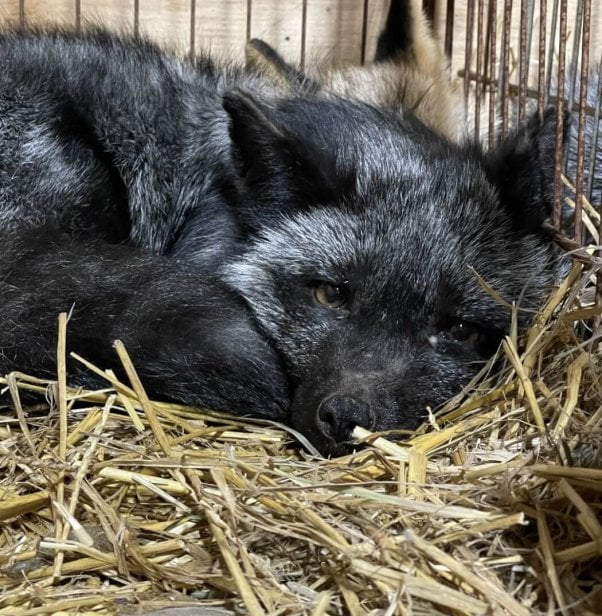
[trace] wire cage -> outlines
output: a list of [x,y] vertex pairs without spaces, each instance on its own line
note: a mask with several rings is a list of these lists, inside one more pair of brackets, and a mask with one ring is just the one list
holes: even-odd
[[[490,142],[505,134],[514,126],[521,123],[530,109],[542,110],[552,104],[558,108],[557,121],[555,199],[554,224],[558,227],[561,222],[580,244],[587,239],[598,243],[599,234],[588,219],[587,229],[584,224],[583,209],[591,204],[600,204],[602,193],[599,138],[602,85],[600,74],[602,48],[599,35],[602,11],[589,0],[467,0],[465,18],[461,21],[455,18],[458,3],[454,0],[448,0],[445,7],[429,6],[432,16],[434,9],[444,10],[444,44],[451,61],[452,69],[463,81],[465,100],[472,102],[468,111],[476,132]],[[570,211],[563,207],[563,183],[568,182],[574,190],[574,196],[569,197]],[[573,118],[565,130],[563,147],[562,123],[565,112],[571,112]]]

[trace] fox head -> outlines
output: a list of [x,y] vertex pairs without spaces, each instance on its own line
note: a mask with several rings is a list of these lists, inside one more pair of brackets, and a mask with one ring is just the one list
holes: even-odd
[[[241,191],[240,219],[245,235],[239,258],[223,267],[223,279],[245,299],[260,330],[278,351],[294,386],[289,422],[307,436],[324,454],[344,452],[355,424],[374,430],[414,428],[424,419],[427,407],[435,408],[464,386],[496,349],[510,322],[509,303],[518,302],[521,322],[526,323],[555,280],[555,250],[542,228],[552,209],[556,112],[533,115],[526,125],[488,152],[475,143],[452,144],[409,116],[399,117],[358,102],[343,100],[298,99],[267,104],[237,90],[224,97]],[[504,306],[485,291],[479,277],[508,302]]]

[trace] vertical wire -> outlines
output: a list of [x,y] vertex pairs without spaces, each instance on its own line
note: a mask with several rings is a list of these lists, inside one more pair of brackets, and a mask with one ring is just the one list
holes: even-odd
[[364,0],[363,7],[362,23],[361,44],[361,64],[362,66],[366,63],[367,43],[368,17],[369,7],[369,0]]
[[[575,95],[580,53],[580,44],[582,35],[583,13],[584,7],[583,0],[578,0],[574,30],[571,58],[571,62],[569,68],[569,76],[565,83],[566,95],[565,97],[568,103],[568,110],[572,112],[575,105]],[[565,166],[569,159],[569,153],[571,136],[573,129],[572,123],[569,123],[564,134],[564,156]]]
[[141,0],[134,0],[134,35],[137,36],[139,35],[139,16],[140,10],[139,1]]
[[565,103],[564,102],[564,95],[566,52],[567,28],[567,0],[560,0],[560,15],[558,57],[558,80],[557,87],[558,91],[557,102],[557,118],[555,152],[554,204],[553,217],[553,223],[557,229],[560,227],[562,202],[561,198],[562,188],[561,176],[562,172],[563,144],[563,124]]
[[307,26],[307,0],[303,0],[302,5],[301,37],[300,62],[301,71],[305,71],[306,55],[306,48]]
[[190,0],[190,36],[189,40],[190,54],[190,60],[193,62],[196,54],[196,0]]
[[484,0],[478,0],[477,11],[477,48],[476,53],[477,57],[476,68],[476,76],[475,107],[475,135],[480,136],[480,121],[482,97],[486,86],[486,78],[483,72],[483,32],[484,10]]
[[464,99],[466,110],[468,109],[469,93],[470,77],[473,51],[474,17],[474,4],[475,0],[468,0],[467,5],[466,36],[464,63],[464,75],[463,79]]
[[75,0],[75,27],[78,33],[81,31],[81,0]]
[[[547,0],[540,0],[539,44],[538,65],[537,98],[537,105],[538,113],[542,115],[545,105],[545,96],[544,91],[545,87],[546,45]],[[550,55],[552,55],[552,48],[550,51]]]
[[[534,28],[533,28],[535,8],[536,0],[527,0],[528,7],[527,18],[527,31],[528,35],[527,44],[527,57],[530,61],[531,57],[532,46],[533,32]],[[529,72],[530,65],[528,63],[527,68],[527,72]]]
[[502,137],[507,134],[509,121],[508,115],[509,93],[509,78],[510,68],[509,64],[510,54],[510,37],[512,13],[512,0],[505,0],[504,5],[504,23],[502,39],[502,60],[500,66],[500,85],[499,89],[501,97],[501,123],[502,121],[501,134]]
[[525,45],[524,64],[521,63],[519,82],[519,91],[521,89],[524,97],[521,104],[520,91],[519,94],[519,114],[521,118],[525,116],[527,100],[533,96],[532,90],[529,88],[532,54],[532,47],[534,27],[534,17],[536,0],[522,0],[526,3],[526,7],[523,11],[523,6],[521,6],[521,27],[524,20],[524,35],[521,28],[521,45]]
[[589,68],[589,50],[591,26],[591,0],[583,0],[583,13],[581,57],[580,91],[579,96],[579,121],[578,125],[576,181],[575,210],[575,239],[582,244],[583,241],[583,224],[582,220],[583,202],[584,174],[585,142],[585,131]]
[[497,40],[497,0],[489,0],[488,28],[490,41],[489,48],[489,113],[488,142],[490,148],[493,145],[495,137],[495,129],[496,107],[498,92],[497,87],[497,83],[495,79],[495,73],[497,58],[496,50]]
[[246,25],[246,41],[248,42],[251,38],[252,13],[252,0],[247,0],[247,4]]
[[559,4],[559,0],[554,0],[552,11],[552,18],[550,34],[549,52],[548,57],[547,68],[546,91],[544,105],[548,104],[551,94],[551,87],[553,63],[555,44],[556,33],[558,24]]
[[574,100],[577,78],[579,59],[580,45],[582,34],[582,27],[584,19],[584,4],[583,0],[578,0],[573,37],[573,43],[569,73],[567,100],[572,104]]
[[522,124],[526,110],[527,86],[528,72],[527,67],[529,60],[527,53],[527,18],[528,8],[526,0],[521,0],[520,13],[520,18],[519,63],[519,77],[518,100],[518,125]]
[[445,35],[445,53],[447,57],[451,59],[452,56],[453,44],[454,12],[455,8],[455,0],[448,0],[446,16]]

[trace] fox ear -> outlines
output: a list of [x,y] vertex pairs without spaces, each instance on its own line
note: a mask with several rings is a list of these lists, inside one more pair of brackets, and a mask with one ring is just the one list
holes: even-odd
[[241,90],[233,90],[223,96],[223,106],[229,116],[229,128],[233,156],[243,188],[254,204],[270,210],[286,211],[296,207],[305,207],[317,203],[325,203],[341,196],[341,187],[337,179],[335,154],[314,141],[307,126],[309,119],[303,108],[303,101],[285,102],[280,105],[273,105],[259,100],[249,93]]
[[293,91],[303,86],[309,81],[304,74],[291,65],[286,62],[278,52],[264,41],[260,39],[255,38],[248,41],[245,48],[245,58],[246,68],[257,73],[265,75],[276,84],[286,90]]
[[[542,116],[538,113],[533,114],[522,127],[507,137],[496,147],[486,154],[485,168],[491,181],[498,187],[503,204],[508,208],[516,228],[526,233],[537,232],[552,212],[553,203],[557,112],[554,108],[547,108]],[[568,124],[568,114],[564,121],[564,129]]]
[[277,166],[276,150],[287,149],[287,140],[285,132],[279,127],[275,117],[275,110],[270,108],[266,103],[260,102],[250,94],[241,90],[233,90],[225,94],[223,98],[223,106],[229,117],[229,132],[232,143],[233,155],[240,174],[244,179],[257,172],[267,172]]

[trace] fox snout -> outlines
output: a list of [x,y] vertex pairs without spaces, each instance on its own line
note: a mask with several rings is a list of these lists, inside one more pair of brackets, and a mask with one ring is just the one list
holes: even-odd
[[327,378],[318,383],[314,379],[304,383],[296,390],[291,410],[290,420],[293,426],[306,436],[312,444],[316,446],[322,455],[329,456],[343,455],[353,448],[353,429],[358,426],[370,430],[378,430],[389,427],[386,418],[394,416],[397,406],[391,391],[374,383],[351,384],[344,379],[331,383]]
[[315,414],[315,424],[322,437],[338,443],[344,443],[351,441],[353,429],[358,426],[368,429],[373,429],[375,424],[375,414],[369,402],[356,395],[337,393],[324,398],[320,403]]
[[[354,427],[360,427],[375,432],[400,429],[415,430],[427,416],[427,407],[434,408],[446,400],[470,377],[471,363],[459,358],[454,363],[437,360],[433,353],[420,353],[419,348],[412,351],[411,360],[404,359],[404,350],[396,346],[397,358],[390,353],[385,356],[365,352],[360,359],[355,355],[350,359],[336,360],[331,353],[326,361],[319,362],[320,368],[304,376],[295,388],[289,418],[291,425],[300,432],[325,456],[335,456],[347,454],[357,445],[353,437]],[[330,368],[327,361],[335,362],[335,368]],[[440,378],[433,378],[433,374],[440,374]]]

